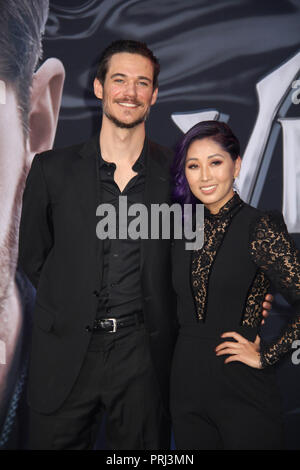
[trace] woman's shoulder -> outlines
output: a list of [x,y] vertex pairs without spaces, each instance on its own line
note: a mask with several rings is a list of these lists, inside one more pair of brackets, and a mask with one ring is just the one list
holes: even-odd
[[250,234],[254,234],[256,230],[264,230],[269,232],[272,231],[278,232],[287,231],[286,225],[283,216],[281,212],[277,210],[264,210],[256,208],[250,205],[245,203],[243,209],[244,215],[248,222],[249,226]]
[[293,240],[289,234],[282,214],[279,210],[263,210],[255,208],[249,205],[245,205],[245,213],[248,217],[249,250],[252,257],[259,265],[267,263],[276,258],[278,254],[287,253],[297,251]]

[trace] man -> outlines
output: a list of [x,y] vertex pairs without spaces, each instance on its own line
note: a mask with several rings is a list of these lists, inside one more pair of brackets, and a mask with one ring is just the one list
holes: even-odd
[[0,449],[22,448],[26,435],[27,415],[27,407],[24,400],[24,384],[27,372],[26,367],[31,326],[31,312],[35,293],[31,284],[20,270],[16,270],[19,222],[23,190],[27,173],[35,153],[50,148],[54,140],[64,76],[63,65],[56,59],[47,60],[34,74],[38,60],[41,55],[41,38],[48,13],[48,0],[25,0],[21,2],[17,0],[0,0],[0,82],[1,86],[0,111],[0,259],[0,339],[1,350],[0,371]]
[[148,140],[145,134],[145,120],[157,98],[159,63],[145,44],[135,41],[115,41],[103,52],[94,84],[95,96],[102,100],[103,115],[100,133],[85,144],[43,153],[35,157],[26,184],[20,230],[20,264],[37,290],[28,392],[31,414],[30,449],[87,449],[92,448],[103,411],[106,410],[106,437],[109,449],[169,449],[170,432],[168,409],[168,381],[173,347],[176,336],[176,319],[171,282],[170,240],[97,239],[96,234],[97,217],[96,210],[100,203],[110,203],[119,214],[119,196],[127,196],[128,206],[138,202],[150,205],[170,202],[169,166],[171,161],[171,151]]
[[[20,234],[20,264],[37,290],[28,393],[32,422],[30,444],[31,448],[91,448],[93,444],[91,431],[98,423],[99,415],[105,407],[107,414],[107,439],[109,447],[117,449],[150,449],[169,448],[169,425],[167,413],[168,375],[176,329],[170,275],[170,253],[168,240],[128,240],[102,241],[96,237],[96,209],[100,202],[111,201],[117,205],[118,195],[128,195],[128,202],[161,203],[169,201],[169,167],[171,152],[145,139],[145,120],[157,96],[157,78],[159,67],[157,60],[144,44],[130,41],[121,41],[111,45],[103,54],[95,83],[95,94],[103,103],[103,117],[100,135],[85,144],[36,156],[29,174],[24,194]],[[100,319],[115,318],[96,329],[96,313]],[[150,352],[159,368],[154,372]],[[124,326],[117,324],[117,332],[111,333],[115,323],[124,322]]]

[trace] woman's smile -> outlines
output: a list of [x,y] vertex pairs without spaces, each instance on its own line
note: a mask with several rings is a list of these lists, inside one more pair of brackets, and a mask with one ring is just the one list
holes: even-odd
[[217,186],[218,185],[211,185],[209,186],[204,186],[200,187],[200,190],[205,194],[211,194],[216,190]]

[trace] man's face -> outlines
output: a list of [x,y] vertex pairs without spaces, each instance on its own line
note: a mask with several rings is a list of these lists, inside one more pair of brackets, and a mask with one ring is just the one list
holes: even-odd
[[19,114],[16,96],[14,91],[10,86],[6,85],[5,100],[5,104],[0,104],[0,314],[5,305],[5,301],[12,286],[17,258],[18,227],[21,205],[22,191],[28,169],[26,163],[26,153],[24,141],[23,130]]
[[103,114],[117,126],[123,128],[132,128],[145,121],[150,111],[150,107],[155,103],[157,96],[157,89],[153,91],[153,65],[149,59],[138,54],[126,53],[116,53],[110,59],[104,84],[103,87],[96,78],[95,95],[102,100]]

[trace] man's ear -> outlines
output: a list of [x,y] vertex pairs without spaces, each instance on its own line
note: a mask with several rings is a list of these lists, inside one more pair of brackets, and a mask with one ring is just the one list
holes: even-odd
[[63,87],[65,76],[65,72],[63,64],[57,58],[50,58],[44,62],[34,75],[33,79],[31,95],[31,108],[29,116],[29,123],[30,127],[29,136],[29,151],[32,155],[52,148],[55,136],[61,101]]
[[158,86],[153,92],[151,102],[151,106],[154,105],[157,99],[158,91]]
[[103,98],[103,87],[101,83],[98,78],[95,78],[93,83],[94,87],[94,93],[97,98],[102,100]]

